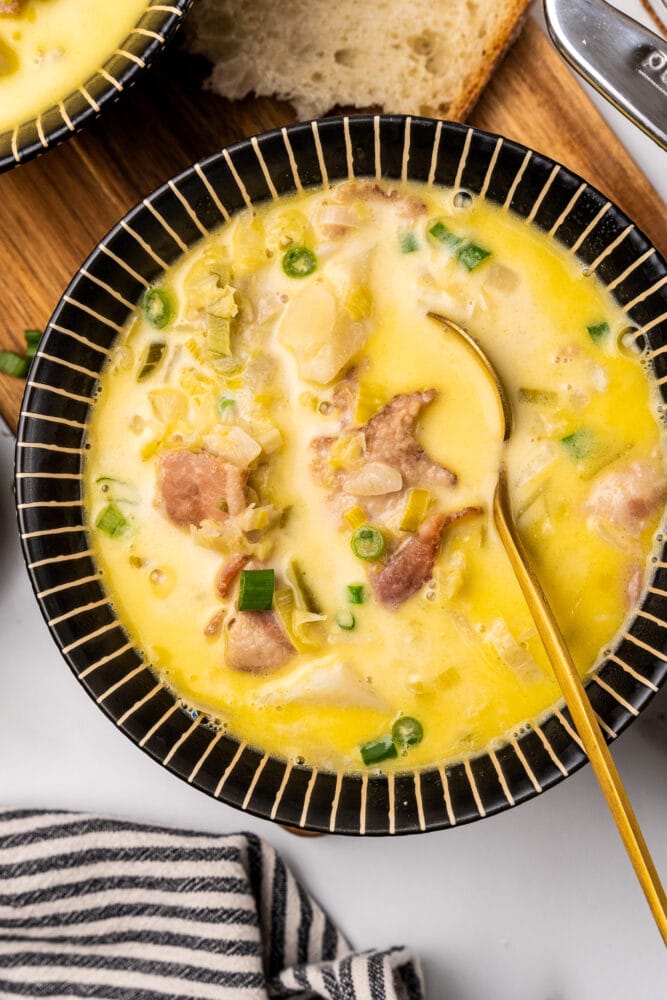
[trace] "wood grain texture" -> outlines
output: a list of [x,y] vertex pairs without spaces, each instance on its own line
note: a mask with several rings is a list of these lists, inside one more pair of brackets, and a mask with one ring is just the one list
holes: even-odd
[[[117,219],[154,188],[195,161],[240,138],[295,121],[290,105],[267,99],[250,99],[232,104],[201,89],[207,65],[178,51],[167,53],[151,73],[93,127],[32,162],[0,176],[0,286],[3,292],[0,319],[0,347],[23,351],[23,329],[45,326],[68,281],[89,253]],[[530,20],[491,82],[470,119],[474,125],[509,136],[554,158],[587,178],[627,212],[664,253],[667,248],[664,227],[664,204],[608,127],[535,24]],[[16,429],[23,383],[0,374],[0,412],[12,430]]]

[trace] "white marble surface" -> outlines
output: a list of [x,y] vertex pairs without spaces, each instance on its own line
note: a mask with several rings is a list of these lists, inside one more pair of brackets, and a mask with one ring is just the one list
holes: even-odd
[[[430,1000],[661,1000],[667,996],[667,956],[589,767],[539,798],[508,812],[464,828],[397,840],[298,839],[269,823],[249,818],[187,786],[140,753],[103,715],[74,680],[52,642],[32,595],[19,551],[11,491],[13,441],[0,433],[0,804],[80,809],[219,832],[251,829],[272,842],[358,947],[407,943],[422,957]],[[660,871],[667,882],[667,690],[662,691],[643,715],[616,744],[613,752]],[[611,110],[604,112],[661,192],[667,197],[667,157]],[[624,0],[623,8],[636,14],[642,10],[638,0]]]

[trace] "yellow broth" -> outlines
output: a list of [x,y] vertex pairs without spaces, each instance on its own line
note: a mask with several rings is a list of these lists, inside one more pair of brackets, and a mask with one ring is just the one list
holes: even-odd
[[79,88],[101,67],[130,33],[147,5],[145,0],[116,0],[112,3],[100,3],[95,0],[28,0],[17,14],[0,16],[0,133],[35,117]]
[[[516,424],[507,455],[513,505],[522,534],[582,676],[593,668],[631,610],[628,582],[648,564],[661,505],[656,501],[635,531],[626,532],[590,512],[591,497],[603,478],[640,462],[663,473],[656,404],[623,315],[597,279],[585,275],[579,262],[534,227],[483,200],[455,198],[453,192],[412,185],[387,198],[365,184],[296,195],[239,215],[194,249],[166,275],[159,290],[168,296],[174,314],[160,330],[138,309],[107,364],[90,426],[84,488],[94,550],[117,612],[153,669],[186,704],[211,717],[235,736],[274,754],[325,768],[363,769],[359,747],[389,733],[397,717],[414,717],[423,725],[423,740],[380,768],[424,767],[482,751],[538,719],[560,699],[558,689],[493,525],[491,505],[500,455],[499,422],[494,400],[474,359],[426,314],[442,312],[474,333],[494,360],[510,393]],[[439,397],[421,411],[415,434],[432,460],[456,472],[457,485],[428,484],[431,509],[449,512],[477,506],[483,512],[447,526],[429,581],[394,610],[376,599],[366,563],[351,551],[352,524],[340,511],[364,505],[365,497],[334,497],[313,472],[313,438],[341,435],[334,390],[346,376],[360,394],[329,461],[333,475],[358,475],[366,463],[354,431],[397,394],[434,389]],[[250,453],[252,499],[261,516],[242,540],[258,564],[275,568],[276,585],[300,597],[287,568],[296,559],[324,620],[300,625],[311,645],[273,672],[254,674],[227,665],[228,623],[238,616],[235,586],[224,600],[215,589],[216,573],[238,548],[225,525],[180,526],[167,517],[157,478],[161,455],[182,449],[217,454],[242,465]],[[314,273],[295,279],[284,272],[285,253],[306,245],[318,261]],[[410,536],[399,528],[408,500],[404,490],[381,524],[391,548]],[[228,317],[229,355],[214,352],[210,315]],[[125,522],[115,535],[95,527],[112,500]],[[139,380],[149,344],[161,341],[166,346],[156,369]],[[459,251],[469,245],[486,249],[489,256],[467,269]],[[365,603],[350,605],[346,587],[363,583]],[[426,207],[411,218],[412,198]],[[334,361],[327,360],[327,336],[334,344]],[[216,615],[222,627],[204,632]]]

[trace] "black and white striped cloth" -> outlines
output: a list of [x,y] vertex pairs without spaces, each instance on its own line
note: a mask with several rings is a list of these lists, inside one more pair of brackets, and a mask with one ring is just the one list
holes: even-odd
[[405,948],[355,953],[340,932],[289,871],[273,848],[252,834],[211,835],[74,813],[0,809],[0,997],[90,997],[116,1000],[287,1000],[424,1000],[423,984],[417,960]]

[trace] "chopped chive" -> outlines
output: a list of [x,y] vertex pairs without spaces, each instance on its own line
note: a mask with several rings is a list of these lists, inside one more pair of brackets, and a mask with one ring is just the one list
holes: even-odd
[[257,570],[245,570],[241,572],[238,606],[238,611],[271,611],[275,586],[275,569],[259,569]]
[[355,605],[362,605],[364,602],[364,584],[352,584],[346,586],[346,592],[348,603]]
[[162,361],[166,347],[165,341],[155,341],[150,343],[147,349],[137,375],[137,380],[142,381],[152,375]]
[[221,397],[218,401],[218,409],[220,413],[222,413],[231,407],[235,406],[235,399],[231,397]]
[[397,751],[391,735],[384,735],[361,746],[360,753],[364,764],[368,765],[380,762],[397,756]]
[[100,515],[96,523],[96,527],[111,537],[115,537],[124,533],[130,526],[129,522],[115,503],[111,502],[104,509]]
[[345,609],[338,612],[336,616],[336,622],[339,628],[344,631],[351,631],[355,629],[356,625],[356,619],[353,613],[349,609]]
[[24,378],[28,372],[29,366],[29,359],[19,355],[12,351],[2,350],[0,353],[0,372],[18,378]]
[[437,221],[428,229],[429,235],[450,249],[462,266],[471,271],[477,267],[487,258],[491,256],[491,252],[469,240],[456,235],[441,221]]
[[605,321],[601,321],[587,326],[587,330],[592,340],[596,343],[598,343],[610,333],[610,325]]
[[456,255],[458,260],[468,271],[472,271],[491,255],[489,251],[476,244],[469,242],[459,249]]
[[414,234],[409,232],[403,235],[400,241],[401,252],[405,254],[411,253],[417,251],[420,247]]
[[381,531],[368,525],[366,525],[357,529],[352,536],[351,541],[351,546],[354,553],[357,557],[366,561],[376,561],[380,559],[384,553],[386,548],[386,541],[384,536]]
[[34,329],[29,329],[24,331],[25,341],[26,339],[26,355],[29,359],[35,356],[43,331]]
[[434,237],[439,242],[447,246],[453,251],[457,250],[464,242],[463,238],[457,236],[446,226],[441,221],[437,221],[428,231],[430,235]]
[[582,428],[561,439],[561,442],[569,453],[571,458],[578,461],[587,457],[594,448],[595,440],[591,431],[586,428]]
[[417,719],[407,716],[400,716],[394,723],[392,727],[392,738],[396,746],[403,747],[413,746],[419,744],[423,738],[423,728],[421,724]]
[[173,314],[173,308],[169,296],[161,289],[153,288],[147,290],[143,299],[143,306],[144,314],[150,323],[158,329],[164,328],[171,321]]
[[316,270],[318,262],[315,253],[307,247],[302,245],[296,245],[289,248],[284,255],[282,261],[283,270],[289,277],[300,278],[308,276]]

